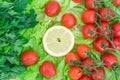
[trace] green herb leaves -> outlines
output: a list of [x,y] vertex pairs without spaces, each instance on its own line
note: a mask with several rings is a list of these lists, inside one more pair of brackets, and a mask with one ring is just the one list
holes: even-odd
[[27,5],[33,0],[24,0],[26,1],[18,0],[10,0],[8,1],[1,1],[0,4],[0,80],[5,80],[12,76],[15,76],[22,73],[22,72],[26,71],[26,70],[25,66],[23,66],[20,60],[20,56],[22,51],[22,45],[26,44],[29,41],[23,37],[19,32],[23,29],[34,27],[38,22],[36,20],[36,15],[34,9],[31,8],[30,10],[26,10]]

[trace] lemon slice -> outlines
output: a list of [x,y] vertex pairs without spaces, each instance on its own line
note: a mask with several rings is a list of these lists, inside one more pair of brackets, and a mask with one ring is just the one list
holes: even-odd
[[70,30],[63,26],[55,26],[47,30],[45,34],[44,35],[43,40],[43,44],[44,48],[48,54],[53,55],[51,56],[56,56],[57,57],[66,55],[69,51],[70,52],[74,45],[74,36]]

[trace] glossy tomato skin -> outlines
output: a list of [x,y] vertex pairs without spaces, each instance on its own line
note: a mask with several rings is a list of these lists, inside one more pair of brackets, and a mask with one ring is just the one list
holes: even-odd
[[101,25],[102,31],[99,27],[97,30],[98,34],[103,34],[104,31],[107,36],[111,35],[110,34],[109,30],[108,32],[109,26],[110,26],[108,22],[102,22]]
[[41,74],[47,78],[51,78],[55,76],[56,74],[56,69],[55,65],[51,62],[47,61],[45,61],[40,67],[39,69]]
[[99,11],[100,17],[101,15],[101,20],[107,22],[111,21],[114,17],[114,13],[112,9],[108,8],[103,8]]
[[100,37],[96,39],[93,44],[94,49],[99,52],[105,52],[107,47],[108,49],[110,46],[109,40],[108,42],[105,38]]
[[115,37],[120,37],[120,23],[117,23],[113,25],[112,28],[114,36]]
[[76,20],[75,16],[71,13],[67,13],[63,15],[62,18],[62,22],[65,27],[69,28],[73,28],[76,24]]
[[96,35],[96,31],[94,26],[92,25],[85,25],[82,30],[82,33],[85,38],[87,38],[91,39],[95,37]]
[[88,57],[88,55],[87,55],[90,51],[90,49],[88,45],[84,44],[80,44],[77,48],[77,53],[79,57],[83,59]]
[[94,80],[92,78],[86,75],[84,75],[78,80]]
[[[82,60],[82,63],[86,68],[87,66],[91,72],[93,70],[92,67],[93,65],[94,67],[95,63],[94,60],[89,57],[86,58]],[[88,67],[90,67],[91,65],[91,68]]]
[[113,0],[113,4],[116,6],[120,6],[120,0]]
[[87,8],[87,9],[96,10],[98,9],[100,4],[100,0],[85,0],[85,4]]
[[75,66],[73,67],[69,70],[68,74],[71,79],[76,80],[80,78],[83,74],[84,73],[80,70],[83,70],[79,67]]
[[104,54],[101,58],[106,68],[111,68],[116,64],[118,63],[118,60],[116,56],[110,53],[105,53],[107,54]]
[[71,52],[67,54],[65,58],[67,64],[71,66],[73,66],[75,65],[71,63],[71,61],[75,61],[79,60],[79,57],[77,56],[78,55],[72,52]]
[[114,39],[112,40],[114,44],[118,51],[120,51],[120,37],[114,37],[116,38],[112,38]]
[[27,50],[29,51],[26,51],[22,54],[21,59],[23,64],[27,66],[33,65],[33,64],[37,63],[38,59],[38,57],[37,53],[31,50]]
[[84,0],[73,0],[73,2],[78,3],[82,2]]
[[48,3],[45,8],[45,12],[47,16],[52,17],[58,15],[61,10],[61,8],[58,2],[54,1],[52,1]]
[[94,24],[96,20],[96,12],[93,10],[86,10],[86,11],[82,13],[82,21],[87,24]]
[[92,72],[92,79],[95,80],[104,80],[105,76],[105,72],[103,68],[101,67],[97,67],[95,71],[94,69]]

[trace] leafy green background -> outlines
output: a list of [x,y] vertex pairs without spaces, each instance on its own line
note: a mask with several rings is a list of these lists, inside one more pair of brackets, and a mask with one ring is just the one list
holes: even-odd
[[[28,7],[27,9],[34,8],[37,14],[37,19],[39,22],[34,28],[28,29],[26,31],[26,29],[21,32],[22,35],[28,39],[29,39],[29,41],[26,45],[22,45],[24,46],[24,50],[28,50],[31,49],[35,51],[39,54],[39,62],[36,64],[27,68],[27,71],[23,74],[17,77],[17,80],[70,80],[70,78],[68,76],[68,71],[70,67],[65,63],[65,57],[59,57],[59,58],[48,55],[44,50],[42,42],[42,37],[43,37],[46,30],[51,27],[57,25],[62,25],[61,22],[61,18],[64,13],[72,13],[76,16],[77,20],[77,25],[75,25],[75,28],[71,29],[75,36],[75,46],[79,45],[80,43],[91,44],[93,40],[91,40],[83,38],[83,37],[79,29],[79,28],[83,26],[85,24],[81,21],[80,17],[81,13],[86,9],[83,4],[84,3],[78,4],[74,3],[70,0],[58,0],[62,8],[61,7],[61,11],[59,15],[55,17],[52,17],[52,18],[45,15],[44,10],[45,6],[48,2],[50,0],[45,0],[44,2],[41,0],[34,0]],[[57,75],[53,78],[49,79],[42,76],[39,71],[39,66],[45,61],[50,61],[54,63],[57,69]],[[76,49],[73,49],[74,53]]]
[[[11,79],[11,76],[15,76],[17,80],[70,80],[70,78],[68,76],[68,72],[70,68],[65,62],[65,57],[54,57],[47,54],[43,47],[42,40],[43,36],[47,29],[53,26],[58,25],[62,25],[61,22],[61,16],[65,13],[73,13],[75,16],[77,20],[77,25],[72,29],[71,30],[73,33],[75,37],[75,45],[73,50],[71,51],[76,52],[76,49],[79,44],[88,44],[91,48],[91,54],[94,55],[93,59],[95,59],[98,64],[101,63],[100,57],[101,55],[100,53],[96,52],[92,46],[92,44],[94,40],[84,38],[82,35],[81,31],[82,27],[84,24],[81,20],[81,15],[84,10],[86,10],[86,9],[83,3],[75,4],[77,3],[72,2],[72,0],[55,0],[58,1],[60,3],[61,7],[61,11],[59,15],[55,17],[52,17],[52,18],[45,15],[44,11],[45,5],[51,0],[25,0],[26,2],[29,1],[30,1],[26,8],[25,9],[25,13],[26,13],[32,9],[34,9],[37,15],[36,19],[38,22],[36,26],[31,28],[23,29],[18,32],[25,40],[24,44],[21,45],[22,42],[18,40],[15,44],[20,44],[20,45],[12,46],[12,50],[13,49],[17,50],[17,52],[13,54],[19,54],[19,57],[24,51],[29,50],[33,50],[38,53],[39,57],[39,60],[37,64],[30,66],[26,68],[25,66],[23,67],[19,61],[19,59],[17,62],[15,58],[9,60],[9,57],[8,59],[9,61],[17,63],[21,65],[22,66],[17,65],[19,66],[11,67],[14,69],[11,69],[14,73],[14,74],[9,75]],[[49,79],[42,76],[39,71],[39,66],[45,61],[50,61],[54,63],[57,69],[57,75],[53,78]],[[119,66],[118,68],[115,68],[115,70],[110,70],[105,68],[106,74],[106,80],[118,80],[120,77],[120,70]],[[116,8],[115,5],[114,7],[110,0],[99,0],[105,3],[104,7],[108,7],[112,8],[115,12],[118,17],[120,14],[120,7]],[[0,56],[0,64],[4,63],[5,60],[6,59]],[[116,22],[120,22],[120,18],[116,18],[115,20],[110,23],[112,24]],[[21,6],[25,5],[25,3],[24,1],[24,4],[17,6],[18,11],[22,10],[21,9]],[[8,52],[10,46],[8,44],[6,48],[5,46],[5,52]],[[118,53],[113,53],[118,57],[119,61],[119,65],[120,63],[120,56]],[[4,67],[5,70],[9,70],[10,68],[8,67],[9,69],[6,69],[6,67]],[[1,0],[0,3],[2,2]],[[117,75],[119,76],[114,76]],[[21,3],[23,3],[22,1]],[[8,66],[7,64],[6,66]],[[4,73],[3,75],[5,75]],[[10,36],[11,38],[11,35]],[[18,73],[19,72],[21,73]]]

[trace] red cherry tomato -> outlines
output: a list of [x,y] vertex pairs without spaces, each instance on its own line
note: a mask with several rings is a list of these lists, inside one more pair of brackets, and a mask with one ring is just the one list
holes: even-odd
[[47,16],[52,17],[58,15],[61,10],[61,8],[58,2],[54,1],[52,1],[48,3],[45,8],[45,12]]
[[53,63],[49,62],[50,61],[45,61],[40,67],[39,69],[41,74],[47,78],[51,78],[55,76],[56,74],[56,68]]
[[77,49],[77,53],[79,57],[84,59],[85,58],[89,56],[86,54],[89,54],[90,50],[89,46],[85,44],[80,44]]
[[63,25],[67,27],[68,28],[73,28],[76,24],[76,20],[75,16],[71,13],[67,13],[62,16],[62,21]]
[[115,55],[108,53],[105,54],[101,57],[103,58],[101,58],[106,68],[111,68],[116,64],[118,63],[117,57]]
[[91,39],[95,37],[96,35],[96,31],[94,26],[92,25],[85,25],[82,30],[82,33],[85,38],[90,38]]
[[[94,66],[95,64],[94,60],[89,57],[86,58],[82,60],[82,64],[86,67],[89,68],[90,71],[94,70],[92,68],[93,64]],[[90,66],[91,66],[91,67],[90,68]]]
[[76,80],[80,78],[83,74],[83,72],[81,68],[79,67],[73,66],[75,67],[73,67],[69,70],[68,74],[71,79]]
[[112,29],[114,33],[113,32],[115,38],[116,37],[120,37],[120,23],[117,23],[113,25],[112,28]]
[[105,35],[109,36],[110,34],[109,30],[108,32],[109,26],[110,26],[108,22],[102,22],[101,24],[101,28],[98,28],[97,31],[99,34],[103,34],[104,31],[105,33]]
[[93,10],[85,10],[87,11],[83,12],[82,17],[82,21],[87,24],[93,24],[96,20],[96,12]]
[[115,37],[117,38],[113,38],[113,40],[112,40],[114,44],[118,51],[120,51],[120,37]]
[[96,69],[92,71],[92,76],[93,80],[104,80],[105,76],[105,72],[103,68],[101,67],[97,67]]
[[97,10],[98,9],[100,4],[100,0],[85,0],[85,4],[88,9]]
[[75,65],[71,63],[73,62],[71,61],[75,61],[79,60],[79,56],[78,58],[77,54],[71,52],[67,54],[65,58],[67,64],[71,66]]
[[73,2],[79,3],[83,1],[84,0],[73,0]]
[[113,4],[116,6],[120,6],[120,0],[113,0]]
[[38,59],[38,56],[36,52],[29,50],[27,51],[26,51],[22,54],[21,59],[23,64],[27,66],[33,65],[33,64],[37,63]]
[[86,75],[84,75],[78,80],[94,80],[92,78]]
[[108,47],[109,49],[110,45],[110,44],[106,39],[102,38],[98,38],[94,41],[93,46],[94,47],[96,51],[101,52],[105,52]]
[[114,13],[112,9],[108,8],[103,8],[99,11],[100,17],[101,15],[101,20],[107,22],[111,21],[114,17]]

